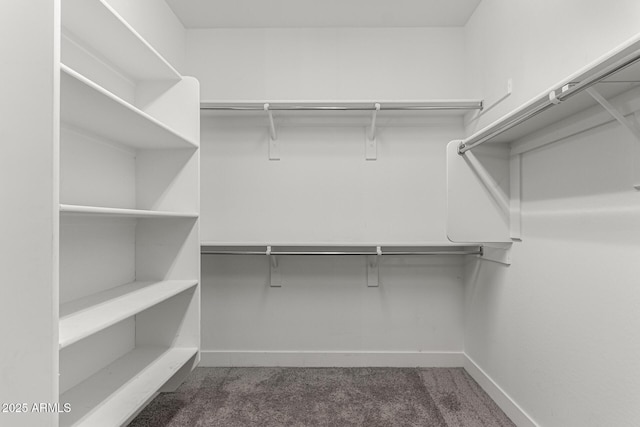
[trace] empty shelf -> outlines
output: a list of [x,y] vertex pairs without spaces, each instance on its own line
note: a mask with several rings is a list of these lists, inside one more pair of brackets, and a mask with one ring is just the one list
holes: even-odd
[[60,309],[59,346],[63,348],[132,316],[137,314],[182,292],[197,285],[197,280],[149,282],[135,282],[124,285],[93,295],[63,304]]
[[61,64],[61,118],[62,122],[90,132],[98,136],[125,144],[135,148],[151,149],[186,148],[198,147],[196,143],[181,135],[169,127],[63,64]]
[[60,414],[60,425],[64,427],[71,426],[111,427],[122,425],[156,394],[163,385],[198,352],[198,348],[173,348],[139,347],[63,394],[59,402],[70,403],[72,412]]
[[70,215],[83,215],[100,216],[117,217],[140,218],[198,218],[198,213],[182,212],[158,211],[132,209],[114,208],[110,208],[90,206],[60,204],[60,213]]
[[104,58],[135,80],[179,80],[182,76],[116,12],[104,0],[64,0],[62,4],[62,24],[65,34],[75,39],[80,40],[99,56]]

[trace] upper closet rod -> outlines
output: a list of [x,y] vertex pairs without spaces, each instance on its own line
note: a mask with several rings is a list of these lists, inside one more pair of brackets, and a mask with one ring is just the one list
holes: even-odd
[[[466,103],[457,103],[453,104],[449,103],[432,103],[421,105],[405,105],[401,106],[387,105],[380,103],[380,110],[391,110],[395,111],[410,110],[482,110],[482,101],[474,101]],[[315,105],[280,105],[269,103],[269,109],[273,111],[364,111],[376,111],[375,103],[370,106],[337,106]],[[200,108],[202,110],[218,110],[241,111],[260,111],[264,109],[263,104],[241,106],[235,105],[208,105],[204,103]]]
[[568,82],[549,92],[548,96],[540,100],[528,109],[510,119],[496,128],[491,127],[485,131],[472,136],[461,142],[458,148],[458,153],[461,155],[470,150],[537,115],[551,107],[558,104],[572,96],[592,86],[618,72],[640,61],[640,49],[631,54],[612,64],[577,82]]

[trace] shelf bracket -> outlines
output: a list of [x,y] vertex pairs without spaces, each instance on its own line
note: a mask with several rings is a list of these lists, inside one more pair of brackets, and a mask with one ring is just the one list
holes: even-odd
[[267,246],[266,253],[269,257],[270,275],[270,287],[282,287],[282,280],[281,273],[278,256],[271,254],[271,246]]
[[522,241],[521,226],[521,174],[522,154],[512,154],[510,158],[510,167],[509,171],[510,177],[510,236],[513,241]]
[[381,107],[380,103],[375,103],[375,109],[372,114],[372,119],[369,131],[368,132],[365,143],[366,160],[377,160],[377,151],[376,128],[376,123],[377,115]]
[[613,105],[607,100],[593,87],[589,87],[585,91],[596,101],[613,117],[626,129],[635,137],[635,153],[634,160],[635,164],[634,171],[634,188],[640,191],[640,130],[637,123],[628,119]]
[[481,249],[481,255],[479,256],[481,260],[493,262],[505,265],[510,266],[512,262],[510,253],[512,244],[510,242],[506,244],[499,244],[483,245]]
[[269,103],[265,103],[263,107],[268,116],[269,122],[270,137],[269,142],[269,160],[280,160],[280,158],[277,141],[277,134],[274,121],[273,116],[272,110],[269,109]]
[[381,246],[376,246],[377,255],[366,255],[367,271],[367,287],[379,287],[380,282],[379,277],[379,260],[382,253]]

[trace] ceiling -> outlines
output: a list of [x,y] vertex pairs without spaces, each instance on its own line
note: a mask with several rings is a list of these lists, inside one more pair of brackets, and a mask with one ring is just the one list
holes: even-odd
[[440,26],[464,26],[481,0],[165,0],[186,28],[283,28],[306,27],[429,27]]

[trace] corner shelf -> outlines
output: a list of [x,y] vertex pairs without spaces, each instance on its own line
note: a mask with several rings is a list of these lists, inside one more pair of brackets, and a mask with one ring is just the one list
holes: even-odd
[[171,280],[158,282],[134,282],[127,284],[62,305],[60,309],[59,340],[59,345],[61,349],[132,316],[137,314],[176,295],[197,285],[198,280]]
[[[629,154],[638,158],[632,172],[633,188],[640,190],[640,132],[636,121],[626,117],[640,111],[640,36],[636,36],[576,72],[523,105],[463,140],[452,140],[447,147],[447,235],[452,241],[509,244],[522,238],[521,223],[522,155],[531,151],[617,120],[632,135],[634,145]],[[474,216],[482,219],[482,223],[469,221],[469,206],[474,206]]]
[[181,135],[161,122],[88,79],[67,66],[61,63],[61,121],[77,128],[83,129],[102,137],[119,142],[134,148],[150,149],[197,148],[197,143]]
[[62,4],[62,23],[64,35],[85,44],[135,80],[180,80],[180,74],[110,6],[104,0],[64,0]]
[[112,208],[62,204],[60,206],[60,213],[67,215],[78,215],[97,216],[110,217],[133,218],[190,218],[194,219],[198,218],[198,214],[190,212],[174,212],[116,208]]
[[71,403],[72,412],[60,414],[60,426],[65,427],[83,425],[95,427],[110,427],[123,425],[136,413],[138,409],[152,399],[161,387],[191,359],[197,354],[198,348],[186,348],[138,347],[60,396],[60,402]]
[[[545,129],[565,119],[599,104],[585,89],[598,84],[598,92],[606,99],[611,99],[640,87],[640,37],[636,37],[569,76],[516,109],[471,135],[463,141],[467,145],[475,145],[479,139],[488,143],[507,144],[516,141],[541,129]],[[609,121],[614,120],[609,116]]]

